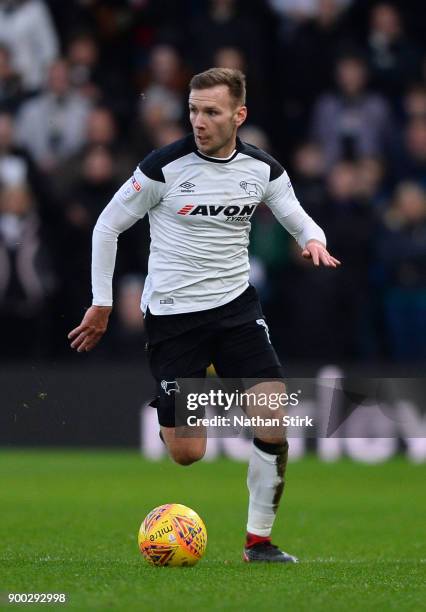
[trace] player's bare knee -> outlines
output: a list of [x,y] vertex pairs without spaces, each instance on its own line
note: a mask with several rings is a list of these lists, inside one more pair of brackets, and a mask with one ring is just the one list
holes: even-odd
[[181,465],[190,465],[203,458],[206,448],[206,438],[201,438],[183,439],[177,440],[176,438],[172,440],[169,440],[167,445],[171,458],[177,463]]
[[174,449],[169,452],[173,460],[180,465],[187,466],[192,464],[202,459],[205,453],[205,449],[198,445],[198,447],[186,449]]
[[186,455],[173,455],[173,460],[177,463],[182,466],[187,466],[191,465],[197,461],[199,459],[192,456]]

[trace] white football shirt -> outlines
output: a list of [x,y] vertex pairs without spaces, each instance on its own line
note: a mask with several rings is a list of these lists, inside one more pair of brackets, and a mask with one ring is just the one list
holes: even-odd
[[315,239],[325,244],[325,233],[304,211],[297,200],[287,174],[275,159],[263,151],[238,139],[235,152],[227,159],[206,157],[196,149],[195,138],[191,135],[172,144],[152,152],[139,165],[132,176],[117,192],[99,217],[93,233],[92,274],[93,305],[112,305],[112,283],[118,235],[148,213],[150,222],[151,242],[147,276],[141,304],[144,313],[148,305],[151,312],[156,315],[181,313],[199,311],[223,305],[237,297],[247,288],[249,272],[248,247],[251,218],[260,202],[267,204],[277,219],[295,238],[303,249],[308,240]]

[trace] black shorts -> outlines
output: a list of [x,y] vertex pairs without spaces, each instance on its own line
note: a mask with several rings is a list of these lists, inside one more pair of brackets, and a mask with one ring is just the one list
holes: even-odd
[[268,330],[255,289],[250,286],[246,291],[230,303],[209,310],[171,315],[153,315],[148,311],[145,318],[148,339],[147,348],[150,367],[158,386],[158,396],[156,404],[160,426],[175,427],[174,393],[165,393],[164,381],[170,383],[180,378],[205,378],[207,368],[212,364],[220,378],[234,379],[267,378],[283,378],[281,364],[271,343]]

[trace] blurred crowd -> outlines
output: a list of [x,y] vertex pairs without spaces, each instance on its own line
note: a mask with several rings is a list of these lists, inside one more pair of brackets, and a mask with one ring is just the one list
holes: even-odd
[[[274,335],[274,342],[283,360],[341,362],[426,360],[426,24],[423,1],[311,0],[0,0],[0,359],[64,359],[70,354],[65,334],[78,323],[91,302],[90,281],[91,232],[98,215],[118,187],[148,152],[184,136],[190,128],[187,118],[188,81],[192,74],[215,65],[242,69],[248,76],[248,119],[239,136],[271,153],[287,168],[302,206],[325,228],[331,253],[344,262],[340,270],[314,269],[300,257],[300,250],[262,204],[253,220],[251,245],[252,281],[258,288]],[[115,280],[115,306],[110,332],[97,350],[99,357],[133,358],[143,352],[144,331],[139,302],[147,267],[149,228],[146,218],[120,237]]]

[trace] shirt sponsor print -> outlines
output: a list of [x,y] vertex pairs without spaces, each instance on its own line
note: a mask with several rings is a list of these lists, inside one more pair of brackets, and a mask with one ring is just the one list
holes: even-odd
[[183,216],[189,215],[194,216],[222,217],[226,217],[225,221],[238,221],[250,219],[255,210],[256,206],[255,204],[251,205],[244,205],[240,206],[236,205],[214,205],[212,204],[204,205],[186,204],[177,211],[177,214]]

